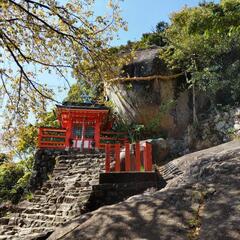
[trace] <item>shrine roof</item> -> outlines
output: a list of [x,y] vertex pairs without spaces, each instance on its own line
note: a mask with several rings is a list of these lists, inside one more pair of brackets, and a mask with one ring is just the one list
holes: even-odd
[[62,105],[56,105],[57,108],[68,109],[73,109],[90,110],[109,110],[109,108],[103,105],[98,104],[94,103],[82,103],[78,104],[72,103],[65,103]]

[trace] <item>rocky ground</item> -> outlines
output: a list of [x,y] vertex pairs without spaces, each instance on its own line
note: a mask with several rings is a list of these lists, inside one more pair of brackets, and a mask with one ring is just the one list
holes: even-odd
[[47,239],[51,240],[62,239],[66,240],[83,239],[103,239],[107,240],[116,239],[183,240],[236,240],[240,239],[240,141],[234,141],[194,153],[186,155],[162,166],[158,168],[167,182],[167,186],[162,190],[155,192],[148,191],[143,194],[134,196],[123,202],[110,206],[102,207],[97,210],[74,219],[60,227]]
[[53,172],[49,180],[45,182],[41,188],[35,192],[32,200],[22,202],[15,207],[14,212],[10,212],[7,216],[0,218],[0,239],[28,240],[33,239],[46,239],[46,235],[50,234],[57,226],[80,215],[86,211],[84,207],[90,196],[92,190],[92,186],[98,184],[99,173],[104,169],[104,161],[105,159],[103,154],[75,154],[73,155],[64,155],[57,157],[57,162]]

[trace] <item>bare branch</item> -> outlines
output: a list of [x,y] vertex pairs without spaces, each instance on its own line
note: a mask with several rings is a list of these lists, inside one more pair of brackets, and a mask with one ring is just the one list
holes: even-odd
[[2,75],[4,74],[0,73],[1,79],[1,81],[6,93],[7,94],[10,101],[13,106],[14,106],[14,104],[11,96],[10,93],[9,93],[4,80]]
[[24,77],[25,77],[26,81],[30,82],[29,83],[38,94],[45,98],[55,102],[57,103],[59,102],[54,99],[50,97],[45,94],[44,94],[37,89],[33,82],[27,75],[24,70],[22,66],[19,62],[18,60],[11,49],[6,42],[6,46],[8,50],[13,58],[16,64],[19,68]]

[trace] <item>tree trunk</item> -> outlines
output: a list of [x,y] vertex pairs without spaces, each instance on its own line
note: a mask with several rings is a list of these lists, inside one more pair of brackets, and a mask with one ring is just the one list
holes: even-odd
[[196,123],[197,125],[198,121],[196,107],[196,94],[195,87],[195,83],[193,83],[192,90],[192,94],[193,108],[193,123]]

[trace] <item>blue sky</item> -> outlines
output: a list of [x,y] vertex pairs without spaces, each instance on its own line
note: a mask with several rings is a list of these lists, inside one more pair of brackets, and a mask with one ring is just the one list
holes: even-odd
[[[116,45],[125,44],[128,40],[132,40],[132,41],[140,39],[142,33],[151,32],[155,27],[158,22],[162,20],[165,21],[169,21],[169,17],[171,13],[177,11],[181,10],[185,6],[197,6],[200,0],[170,0],[166,1],[160,0],[126,0],[121,3],[122,12],[122,16],[124,20],[128,22],[128,32],[122,31],[119,32],[119,40],[115,39],[111,45]],[[96,8],[97,12],[103,12],[105,8],[107,1],[103,0],[96,0]],[[218,3],[220,2],[215,0],[214,2]]]

